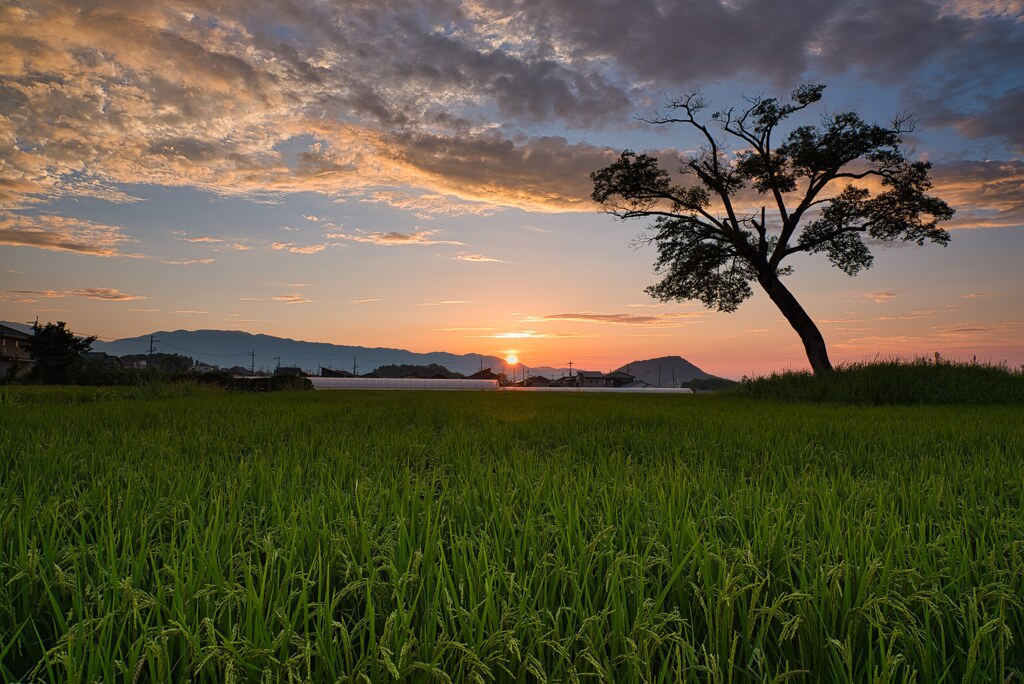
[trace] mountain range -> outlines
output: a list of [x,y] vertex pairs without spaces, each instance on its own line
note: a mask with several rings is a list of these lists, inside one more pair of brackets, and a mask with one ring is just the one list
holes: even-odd
[[[441,365],[453,371],[469,375],[483,368],[504,369],[507,365],[503,358],[491,355],[471,354],[458,355],[442,351],[419,353],[397,348],[367,347],[303,341],[238,331],[212,330],[156,331],[152,334],[106,342],[94,341],[93,350],[117,356],[148,353],[152,339],[153,351],[188,356],[199,362],[228,368],[235,366],[272,370],[277,366],[297,366],[316,374],[321,366],[364,374],[381,366],[392,364]],[[653,385],[668,386],[711,376],[678,355],[628,363],[619,368]],[[568,368],[531,367],[528,374],[558,377],[568,373]],[[515,370],[522,374],[522,366],[514,366]]]

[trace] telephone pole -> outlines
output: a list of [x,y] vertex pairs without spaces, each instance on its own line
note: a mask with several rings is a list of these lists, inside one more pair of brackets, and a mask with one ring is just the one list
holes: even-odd
[[570,372],[569,375],[570,378],[573,377],[573,361],[570,359],[568,363]]
[[357,376],[357,368],[356,357],[354,354],[353,359],[353,368],[352,372],[353,376]]
[[250,352],[251,356],[251,366],[250,370],[252,374],[255,374],[255,349]]

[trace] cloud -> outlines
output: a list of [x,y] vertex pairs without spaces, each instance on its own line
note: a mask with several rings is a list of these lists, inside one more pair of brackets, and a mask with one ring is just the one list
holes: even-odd
[[135,242],[135,238],[125,235],[120,227],[98,223],[76,218],[70,218],[49,214],[42,214],[30,216],[17,213],[0,211],[0,244],[31,247],[54,251],[66,251],[102,257],[125,256],[118,248],[127,243]]
[[481,254],[465,254],[461,253],[453,257],[453,259],[471,262],[485,262],[504,263],[503,260],[486,256]]
[[1017,226],[1024,226],[1024,161],[990,161],[965,160],[939,164],[934,167],[935,193],[957,209],[957,214],[949,224],[949,228],[995,228]]
[[430,219],[440,216],[448,217],[468,215],[485,217],[493,215],[502,208],[500,205],[482,201],[473,201],[461,199],[453,196],[434,193],[413,193],[389,190],[373,191],[360,199],[364,202],[380,202],[399,209],[412,212],[420,219]]
[[[194,188],[276,204],[287,194],[313,192],[339,199],[384,202],[424,216],[487,215],[509,206],[534,211],[591,211],[589,172],[613,162],[619,149],[583,142],[576,132],[628,134],[633,112],[657,105],[662,95],[737,78],[782,92],[806,77],[865,76],[896,90],[927,127],[954,125],[961,135],[1005,141],[1024,149],[1018,118],[1024,92],[1013,80],[1024,64],[1021,0],[852,0],[848,2],[746,0],[608,0],[596,12],[592,0],[565,0],[549,3],[512,0],[304,3],[286,2],[142,3],[120,0],[81,6],[57,0],[39,0],[26,6],[0,5],[0,163],[0,205],[22,208],[60,197],[94,197],[117,202],[137,201],[123,190],[131,184]],[[111,256],[112,246],[22,233],[15,238],[3,231],[0,241]],[[538,134],[545,130],[574,131],[569,137]]]
[[77,297],[96,300],[109,301],[130,301],[146,299],[146,296],[128,294],[112,288],[78,288],[76,289],[46,290],[15,290],[4,292],[4,299],[22,303],[33,303],[39,298],[56,298]]
[[270,247],[276,251],[287,251],[291,253],[306,255],[316,254],[324,251],[331,245],[326,243],[300,246],[293,242],[286,243],[274,242]]
[[367,298],[365,299],[350,300],[349,303],[356,304],[363,304],[376,302],[383,301],[379,298]]
[[240,298],[240,301],[273,301],[282,302],[290,305],[293,304],[302,304],[311,303],[314,301],[299,293],[293,293],[288,295],[280,295],[263,298],[249,297],[244,297]]
[[656,327],[685,325],[688,320],[706,317],[709,314],[702,312],[682,312],[647,315],[641,315],[624,313],[610,314],[600,314],[587,312],[568,313],[540,316],[529,316],[523,319],[523,322],[541,322],[564,321],[631,326],[652,326]]
[[152,259],[148,257],[142,257],[140,258],[150,259],[159,263],[167,265],[181,265],[188,266],[197,264],[202,265],[211,265],[215,263],[215,259],[211,258],[195,258],[171,260]]
[[204,315],[209,313],[208,311],[200,310],[177,310],[173,312],[176,314],[181,314],[190,315],[188,314]]
[[192,243],[213,243],[215,244],[224,242],[224,240],[212,237],[206,236],[202,236],[204,237],[185,238],[186,241]]
[[875,303],[886,303],[894,299],[898,295],[892,291],[881,291],[879,292],[874,292],[866,293],[862,296]]
[[421,303],[420,306],[439,306],[458,305],[476,303],[470,300],[444,300],[442,301]]
[[531,330],[522,330],[520,331],[509,331],[491,334],[472,336],[474,337],[492,339],[547,339],[562,338],[580,337],[584,336],[577,333],[543,333]]
[[962,299],[973,299],[985,297],[996,296],[1000,296],[1004,293],[998,292],[981,291],[979,292],[974,292],[963,295]]
[[330,233],[325,236],[330,239],[342,239],[356,242],[387,246],[424,245],[445,245],[460,246],[465,243],[449,240],[440,240],[433,238],[442,231],[417,229],[410,233],[404,233],[395,231],[381,232]]

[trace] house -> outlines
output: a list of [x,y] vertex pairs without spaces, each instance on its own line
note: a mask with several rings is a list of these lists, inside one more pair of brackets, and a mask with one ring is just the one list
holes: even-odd
[[28,369],[31,365],[31,360],[27,348],[27,343],[34,335],[34,328],[30,325],[5,321],[0,321],[0,381],[15,374]]
[[576,379],[575,385],[578,387],[597,387],[618,388],[633,384],[635,381],[635,377],[622,371],[617,371],[607,374],[595,371],[578,371],[575,377]]
[[577,371],[575,378],[575,386],[580,387],[603,387],[607,386],[606,381],[606,377],[603,373],[596,371]]
[[552,381],[548,378],[543,376],[530,376],[520,383],[521,386],[530,387],[548,387],[552,385]]
[[353,374],[347,371],[320,366],[320,377],[343,378],[348,378],[355,377]]
[[635,382],[636,378],[628,373],[621,371],[615,371],[605,375],[606,382],[606,386],[615,387],[623,387],[631,385]]
[[205,373],[218,372],[221,370],[218,366],[210,364],[200,362],[196,362],[193,367],[193,371],[197,373]]
[[495,374],[489,367],[467,377],[468,379],[477,380],[500,380],[503,375]]
[[250,377],[255,374],[248,368],[240,366],[235,366],[227,370],[231,375],[239,377]]
[[301,367],[277,366],[274,372],[274,376],[284,376],[303,377],[306,375]]

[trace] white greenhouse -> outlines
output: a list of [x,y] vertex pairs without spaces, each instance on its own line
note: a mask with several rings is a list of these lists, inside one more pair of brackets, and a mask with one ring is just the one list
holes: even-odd
[[345,389],[413,390],[443,390],[447,391],[458,390],[498,390],[499,386],[497,380],[443,379],[397,378],[364,378],[360,377],[340,378],[309,377],[316,390]]

